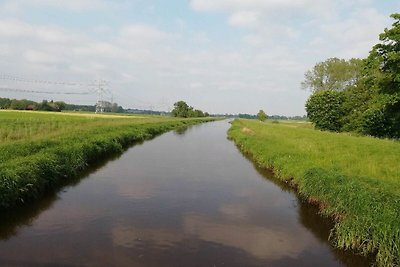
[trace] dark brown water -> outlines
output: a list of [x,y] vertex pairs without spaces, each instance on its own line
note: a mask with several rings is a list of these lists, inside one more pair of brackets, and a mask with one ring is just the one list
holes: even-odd
[[368,266],[368,262],[363,258],[336,251],[327,242],[330,226],[329,221],[321,219],[314,208],[301,202],[292,191],[276,182],[269,174],[255,168],[252,163],[239,152],[232,142],[225,139],[229,124],[224,121],[195,126],[186,131],[172,132],[140,145],[135,146],[119,157],[105,163],[83,179],[72,183],[58,193],[51,194],[41,201],[13,213],[1,213],[0,232],[0,266],[222,266]]

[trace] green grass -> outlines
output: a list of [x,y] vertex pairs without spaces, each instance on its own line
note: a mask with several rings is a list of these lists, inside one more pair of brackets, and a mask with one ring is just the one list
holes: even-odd
[[198,119],[181,119],[157,116],[153,117],[79,114],[36,112],[22,112],[0,111],[0,209],[9,208],[38,198],[48,190],[57,186],[62,181],[75,176],[98,159],[114,153],[120,153],[127,147],[136,142],[141,141],[175,128],[212,120],[208,118]]
[[258,164],[263,167],[273,169],[279,179],[289,182],[298,188],[299,193],[310,201],[319,205],[323,215],[330,216],[335,219],[335,226],[331,234],[331,239],[337,247],[344,249],[351,249],[363,254],[376,254],[376,263],[380,266],[398,266],[400,258],[400,146],[400,142],[396,141],[318,131],[307,127],[302,124],[268,123],[246,120],[235,120],[228,134],[243,152],[249,153]]

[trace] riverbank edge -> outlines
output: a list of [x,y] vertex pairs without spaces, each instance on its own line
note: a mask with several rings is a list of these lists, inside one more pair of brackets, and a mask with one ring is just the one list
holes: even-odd
[[219,120],[215,118],[203,118],[201,119],[185,119],[161,122],[126,125],[112,128],[105,127],[88,132],[84,134],[76,133],[61,138],[60,142],[60,146],[42,150],[29,156],[15,159],[0,165],[0,210],[5,211],[25,204],[37,200],[50,190],[54,190],[62,183],[76,177],[91,166],[90,165],[117,153],[121,153],[132,145],[155,137],[172,130],[197,124]]
[[[399,228],[393,227],[393,224],[389,225],[385,231],[378,233],[377,228],[382,226],[365,223],[364,218],[353,218],[352,214],[346,213],[345,208],[337,206],[326,197],[327,192],[332,190],[331,195],[337,193],[340,195],[338,191],[341,185],[334,187],[329,185],[333,180],[337,180],[344,184],[348,181],[349,186],[361,195],[367,195],[374,192],[367,190],[361,193],[362,189],[362,184],[358,182],[360,178],[368,179],[368,177],[352,177],[347,176],[335,171],[316,168],[304,170],[304,177],[288,177],[282,175],[279,166],[274,164],[274,158],[268,158],[257,150],[257,142],[252,143],[255,134],[253,129],[244,124],[241,126],[239,120],[234,120],[228,132],[228,139],[232,140],[240,151],[249,156],[250,159],[261,168],[272,171],[277,179],[291,186],[303,199],[319,208],[321,216],[330,217],[334,223],[334,229],[331,231],[329,240],[333,246],[343,250],[350,250],[365,256],[374,257],[376,266],[399,266],[399,249],[398,245],[400,236]],[[363,221],[363,225],[356,225],[357,220]],[[346,202],[346,198],[342,201]]]

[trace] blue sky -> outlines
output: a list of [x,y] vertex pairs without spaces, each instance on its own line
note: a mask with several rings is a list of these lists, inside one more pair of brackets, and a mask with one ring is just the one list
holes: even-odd
[[[125,107],[167,110],[176,101],[181,99],[198,108],[214,113],[254,113],[263,108],[268,114],[305,115],[304,105],[309,93],[299,89],[304,73],[316,63],[331,57],[365,57],[373,45],[378,42],[378,34],[391,25],[390,14],[400,11],[400,2],[393,0],[384,1],[362,0],[323,0],[319,1],[303,0],[199,0],[149,1],[139,0],[71,0],[67,1],[47,0],[2,0],[0,4],[0,74],[16,76],[29,80],[42,80],[90,82],[97,79],[109,80],[114,100]],[[67,95],[25,94],[0,91],[2,96],[20,98],[61,100],[82,104],[95,104],[96,95],[81,96]],[[71,87],[26,83],[0,80],[0,87],[61,92],[82,92],[90,89],[83,87]]]

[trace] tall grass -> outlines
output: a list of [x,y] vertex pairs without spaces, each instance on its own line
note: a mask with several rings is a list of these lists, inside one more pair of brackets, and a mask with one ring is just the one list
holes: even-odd
[[55,115],[46,113],[6,112],[0,112],[0,136],[4,136],[0,141],[0,209],[8,208],[40,197],[47,190],[57,185],[61,180],[73,177],[84,169],[91,163],[110,154],[121,152],[128,146],[137,141],[141,141],[175,128],[211,120],[212,119],[182,119],[155,117],[140,118],[134,117],[121,118],[117,117],[100,116],[96,117]]
[[360,137],[319,131],[289,124],[276,124],[245,120],[235,120],[228,134],[244,152],[251,154],[253,158],[260,166],[273,169],[279,179],[284,180],[296,186],[300,194],[310,201],[319,205],[323,215],[330,216],[335,219],[335,226],[331,234],[331,239],[338,248],[351,249],[363,254],[376,254],[376,263],[380,266],[398,266],[400,258],[400,147],[400,142],[366,137]]

